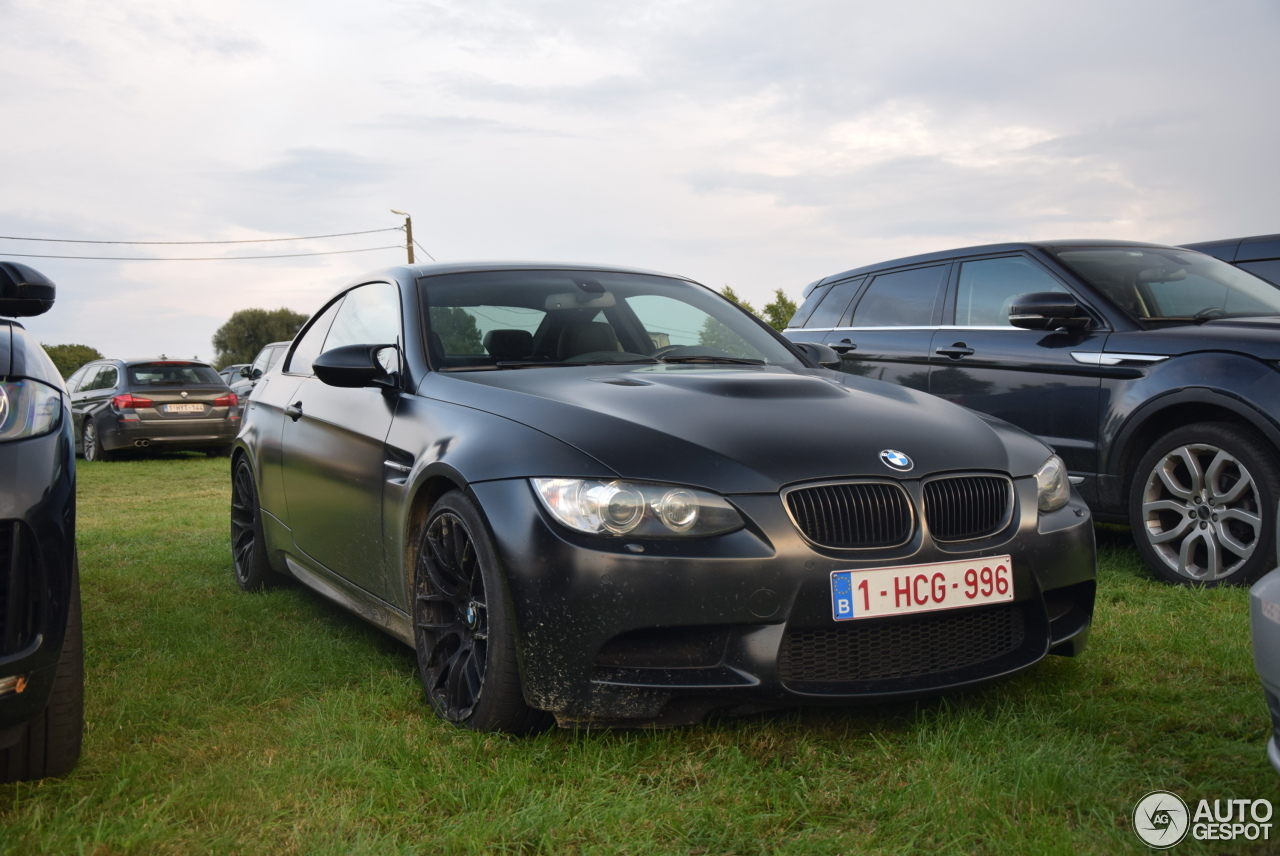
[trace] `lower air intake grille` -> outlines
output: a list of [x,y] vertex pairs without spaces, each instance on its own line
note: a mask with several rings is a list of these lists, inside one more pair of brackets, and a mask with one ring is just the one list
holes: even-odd
[[937,674],[983,663],[1018,650],[1025,640],[1024,612],[1017,603],[997,606],[941,612],[867,623],[851,622],[834,629],[788,631],[781,647],[779,668],[782,680],[798,690],[805,684],[837,684],[909,678]]
[[820,546],[837,549],[881,548],[901,545],[910,539],[913,529],[913,517],[909,498],[900,485],[886,482],[859,482],[798,488],[785,494],[786,504],[798,528],[811,541]]
[[1007,525],[1012,509],[1012,486],[1008,479],[995,476],[963,476],[931,480],[924,485],[924,514],[933,537],[940,541],[972,540],[993,534]]
[[24,649],[34,640],[37,629],[39,602],[33,587],[35,578],[29,531],[18,521],[0,521],[0,657],[14,654]]

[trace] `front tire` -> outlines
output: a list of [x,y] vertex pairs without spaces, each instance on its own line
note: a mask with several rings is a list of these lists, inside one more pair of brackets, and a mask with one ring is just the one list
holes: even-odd
[[528,707],[523,698],[516,654],[513,620],[494,551],[479,511],[462,493],[453,490],[438,500],[420,533],[413,583],[413,613],[417,659],[427,701],[439,717],[478,731],[526,734],[546,727],[548,715]]
[[50,697],[45,709],[27,724],[25,733],[17,743],[0,751],[0,782],[27,781],[70,773],[81,755],[84,717],[83,641],[78,563],[73,572],[65,635]]
[[231,543],[236,582],[243,591],[258,591],[277,583],[278,579],[268,560],[253,470],[246,457],[242,457],[234,465],[232,477],[231,526]]
[[1274,566],[1277,499],[1280,495],[1280,468],[1273,452],[1252,433],[1228,423],[1199,423],[1177,429],[1160,438],[1141,459],[1130,483],[1129,510],[1135,542],[1146,563],[1158,578],[1173,584],[1242,585],[1251,583]]
[[104,461],[111,461],[111,454],[103,447],[95,424],[91,418],[86,418],[84,424],[82,435],[83,457],[87,462]]

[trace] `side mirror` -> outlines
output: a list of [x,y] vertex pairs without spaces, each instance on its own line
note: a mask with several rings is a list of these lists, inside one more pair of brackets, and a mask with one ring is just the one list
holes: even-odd
[[1089,326],[1090,320],[1071,295],[1061,292],[1040,292],[1024,294],[1014,298],[1009,310],[1009,323],[1013,326],[1030,330],[1084,329]]
[[253,376],[252,372],[253,372],[252,366],[245,366],[239,370],[237,374],[241,377],[246,378],[252,378]]
[[830,347],[818,343],[800,342],[792,342],[792,346],[804,356],[822,367],[834,369],[839,368],[841,361],[840,355]]
[[383,344],[358,344],[339,347],[325,352],[315,359],[312,364],[316,377],[327,385],[344,388],[358,388],[372,386],[396,389],[395,376],[387,370],[379,359],[379,354],[385,349],[394,349],[395,345]]
[[20,263],[0,261],[0,315],[15,317],[28,317],[42,314],[51,308],[55,300],[56,287],[52,281],[31,267]]

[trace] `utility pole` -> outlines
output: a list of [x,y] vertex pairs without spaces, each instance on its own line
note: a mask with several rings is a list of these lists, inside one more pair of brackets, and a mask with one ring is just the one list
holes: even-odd
[[406,212],[395,209],[391,209],[391,213],[405,216],[406,247],[408,264],[415,264],[413,244],[411,216]]

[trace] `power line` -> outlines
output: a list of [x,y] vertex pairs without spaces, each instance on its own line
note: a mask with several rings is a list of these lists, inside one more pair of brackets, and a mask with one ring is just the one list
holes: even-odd
[[404,248],[399,245],[392,246],[336,251],[289,254],[217,257],[98,257],[67,255],[52,255],[0,252],[0,256],[35,258],[128,261],[213,261],[292,258],[366,252],[393,249],[398,251]]
[[413,244],[419,248],[431,261],[436,262],[435,258],[415,239],[413,239]]
[[[380,229],[355,232],[310,236],[262,239],[227,240],[221,241],[112,241],[4,236],[0,236],[1,240],[94,244],[135,245],[207,245],[297,241],[370,234],[394,231],[404,231],[404,227],[399,226]],[[77,257],[47,256],[53,258],[75,258]]]

